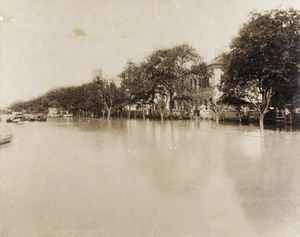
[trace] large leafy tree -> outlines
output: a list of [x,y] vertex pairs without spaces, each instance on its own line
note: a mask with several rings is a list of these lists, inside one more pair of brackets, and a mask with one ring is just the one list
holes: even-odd
[[181,83],[180,82],[180,87],[178,87],[177,95],[175,98],[180,101],[185,101],[186,103],[190,103],[192,107],[195,107],[197,111],[198,109],[198,102],[203,103],[208,100],[207,99],[208,93],[207,93],[210,88],[209,80],[210,74],[207,64],[203,62],[191,66],[190,72],[188,75],[189,80],[185,80],[185,82]]
[[220,100],[222,92],[219,91],[217,87],[209,87],[211,88],[207,88],[203,93],[204,98],[214,115],[214,118],[217,125],[219,124],[220,117],[221,115],[224,111],[227,104],[223,104],[222,101],[223,100]]
[[122,79],[122,84],[126,89],[129,104],[137,104],[141,106],[148,103],[152,105],[156,104],[156,108],[158,109],[162,119],[167,106],[166,102],[169,101],[169,106],[171,113],[174,106],[174,100],[191,100],[194,91],[191,85],[191,81],[196,79],[195,75],[196,69],[202,73],[207,73],[201,62],[200,56],[197,54],[196,50],[189,45],[184,44],[169,48],[156,50],[142,62],[139,65],[129,61],[120,76]]
[[169,106],[171,113],[174,106],[174,99],[176,95],[179,98],[184,92],[185,94],[190,87],[191,73],[191,68],[196,65],[200,62],[200,57],[197,53],[196,50],[189,45],[184,44],[182,45],[178,45],[168,49],[161,49],[154,52],[151,56],[147,58],[147,63],[151,66],[152,70],[152,76],[155,80],[158,89],[165,92],[169,98]]
[[263,132],[263,123],[264,117],[267,112],[272,97],[284,87],[291,91],[286,94],[292,94],[294,89],[297,88],[297,80],[299,76],[300,55],[299,52],[299,11],[291,9],[286,11],[276,9],[262,13],[252,13],[250,19],[241,29],[237,37],[232,41],[230,53],[225,55],[224,75],[222,79],[222,89],[226,94],[234,95],[239,98],[246,98],[251,102],[260,114],[260,128]]
[[113,81],[110,82],[102,76],[102,72],[100,70],[99,73],[93,80],[94,87],[96,90],[96,99],[99,103],[105,109],[107,113],[107,119],[111,119],[110,118],[112,111],[118,107],[121,102],[122,104],[123,91],[119,88],[116,85]]
[[[142,111],[144,120],[145,118],[145,105],[150,103],[152,101],[150,100],[152,93],[153,85],[152,81],[148,79],[146,71],[146,66],[145,62],[138,64],[131,61],[128,61],[122,72],[119,76],[122,80],[121,84],[121,88],[125,93],[125,100],[127,103],[127,105],[138,105]],[[129,115],[130,117],[130,110]]]

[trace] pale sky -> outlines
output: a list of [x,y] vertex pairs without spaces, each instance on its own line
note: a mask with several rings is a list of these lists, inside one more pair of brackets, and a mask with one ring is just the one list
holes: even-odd
[[205,61],[211,60],[220,53],[227,50],[231,41],[236,35],[241,25],[247,21],[250,11],[256,9],[260,12],[266,10],[278,8],[286,9],[290,7],[300,10],[300,0],[294,0],[155,0],[0,0],[1,40],[1,105],[5,106],[16,100],[27,100],[60,86],[80,85],[92,80],[92,70],[100,68],[108,78],[118,79],[117,75],[121,73],[127,61],[131,59],[137,63],[157,49],[173,46],[177,44],[188,43],[196,48]]

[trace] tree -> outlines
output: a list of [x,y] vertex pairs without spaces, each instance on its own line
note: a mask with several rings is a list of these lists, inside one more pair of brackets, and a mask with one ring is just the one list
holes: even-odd
[[297,79],[299,75],[300,62],[299,45],[299,11],[291,9],[287,11],[279,10],[274,10],[263,13],[252,13],[250,19],[241,29],[238,36],[231,43],[231,50],[228,54],[224,55],[224,74],[221,81],[223,92],[230,95],[234,95],[239,98],[246,98],[251,102],[260,114],[260,129],[263,133],[263,125],[264,117],[268,110],[272,96],[286,85],[292,90],[297,87]]
[[153,114],[154,104],[159,111],[162,120],[168,103],[171,114],[175,104],[175,100],[180,100],[184,103],[187,102],[191,104],[195,94],[195,88],[193,85],[199,84],[197,81],[205,75],[209,75],[205,63],[201,63],[200,57],[197,53],[196,50],[189,45],[184,44],[165,49],[160,49],[155,51],[142,62],[140,64],[136,64],[130,61],[128,62],[120,76],[122,79],[122,84],[126,89],[128,104],[135,104],[142,108],[142,112],[145,104],[151,104],[151,113]]
[[184,106],[185,110],[189,112],[193,108],[198,109],[199,102],[205,103],[204,102],[207,95],[206,91],[209,87],[209,78],[210,74],[207,65],[203,62],[199,62],[201,63],[191,65],[189,72],[186,76],[185,80],[180,80],[177,86],[176,95],[174,98],[183,106]]
[[[143,119],[145,119],[145,105],[150,103],[151,91],[153,87],[152,82],[147,78],[145,68],[146,64],[143,62],[139,64],[135,64],[133,61],[128,61],[126,67],[125,65],[123,72],[119,76],[122,80],[121,84],[121,88],[125,91],[127,105],[131,105],[136,104],[141,108],[143,115]],[[130,117],[130,110],[129,115]]]
[[99,104],[103,106],[107,113],[107,119],[111,119],[110,118],[112,111],[112,109],[116,107],[120,101],[120,97],[122,97],[122,92],[116,85],[112,80],[112,82],[108,82],[108,80],[103,78],[101,73],[99,73],[93,81],[96,89],[96,97],[99,102]]
[[185,44],[181,45],[178,45],[168,49],[161,49],[154,52],[151,56],[147,58],[147,64],[151,67],[152,71],[152,77],[155,81],[155,84],[161,89],[163,87],[167,94],[169,101],[169,106],[171,113],[174,106],[174,100],[175,94],[178,98],[181,91],[186,92],[186,88],[190,87],[191,72],[191,68],[199,63],[201,57],[197,54],[196,50],[189,45]]
[[218,89],[218,88],[211,87],[211,88],[206,89],[203,95],[204,95],[204,98],[212,111],[214,114],[215,121],[218,126],[220,118],[220,117],[224,110],[227,105],[228,104],[223,104],[221,100],[220,99],[222,94]]

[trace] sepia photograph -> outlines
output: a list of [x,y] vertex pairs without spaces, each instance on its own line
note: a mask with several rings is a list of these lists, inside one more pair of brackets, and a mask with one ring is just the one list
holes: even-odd
[[300,237],[300,0],[0,0],[0,237]]

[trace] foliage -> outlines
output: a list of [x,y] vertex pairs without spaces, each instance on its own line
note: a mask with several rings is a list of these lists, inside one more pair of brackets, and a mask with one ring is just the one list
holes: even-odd
[[161,49],[154,52],[151,56],[147,58],[147,62],[152,69],[152,77],[155,82],[157,89],[160,94],[167,94],[169,99],[169,107],[172,112],[174,105],[174,100],[175,94],[177,98],[189,96],[188,90],[191,88],[191,68],[200,62],[200,57],[197,53],[196,50],[189,45],[183,44],[167,49]]
[[109,118],[112,111],[119,111],[127,105],[135,105],[143,111],[143,117],[145,117],[146,106],[150,104],[152,113],[154,115],[154,106],[159,112],[162,119],[168,106],[172,112],[176,99],[182,104],[186,104],[189,109],[193,104],[192,100],[196,99],[197,89],[197,85],[201,84],[200,81],[204,80],[208,81],[208,72],[206,64],[201,62],[200,58],[195,49],[188,45],[184,44],[165,49],[160,49],[155,51],[149,56],[144,59],[141,63],[137,64],[131,61],[128,62],[119,76],[122,80],[120,88],[114,83],[109,81],[103,77],[101,69],[94,72],[95,74],[92,82],[77,86],[53,89],[44,95],[26,102],[18,103],[13,107],[19,110],[21,107],[32,112],[42,112],[47,113],[49,107],[53,107],[76,114],[98,114],[105,111]]
[[98,104],[103,106],[107,113],[107,117],[109,120],[112,110],[117,107],[117,105],[121,104],[123,99],[122,97],[123,95],[123,91],[119,88],[118,88],[114,82],[108,82],[108,80],[103,78],[101,73],[94,79],[93,83],[96,90],[96,101],[100,102]]
[[165,49],[160,49],[155,51],[142,62],[139,65],[129,61],[120,76],[122,79],[122,85],[125,89],[127,94],[128,104],[134,104],[141,105],[141,107],[146,104],[156,105],[159,110],[161,115],[164,114],[163,109],[164,111],[167,107],[166,101],[172,113],[174,106],[174,100],[189,102],[194,99],[196,89],[194,85],[199,84],[199,81],[204,79],[208,80],[208,72],[206,64],[201,62],[200,57],[197,53],[196,50],[189,45],[184,44]]
[[143,105],[149,103],[149,99],[152,93],[151,92],[152,87],[153,87],[150,80],[147,80],[147,78],[145,75],[145,63],[142,63],[139,65],[131,61],[128,61],[122,73],[119,75],[122,80],[121,85],[126,94],[127,104],[130,105],[136,104]]
[[292,9],[287,11],[275,10],[263,13],[252,13],[250,20],[241,28],[238,36],[233,41],[231,45],[231,50],[228,54],[224,55],[225,62],[224,71],[224,75],[222,79],[222,90],[229,95],[234,95],[239,98],[246,98],[252,103],[261,115],[261,129],[263,129],[263,119],[265,114],[268,110],[272,96],[276,93],[282,93],[282,89],[285,84],[289,91],[287,94],[292,94],[297,86],[297,79],[299,75],[300,60],[299,47],[299,12]]
[[226,106],[226,104],[223,104],[221,100],[220,99],[222,95],[222,93],[216,88],[212,87],[204,91],[204,98],[207,102],[207,103],[214,114],[215,116],[215,120],[218,124],[219,123],[219,119],[222,113],[223,113]]

